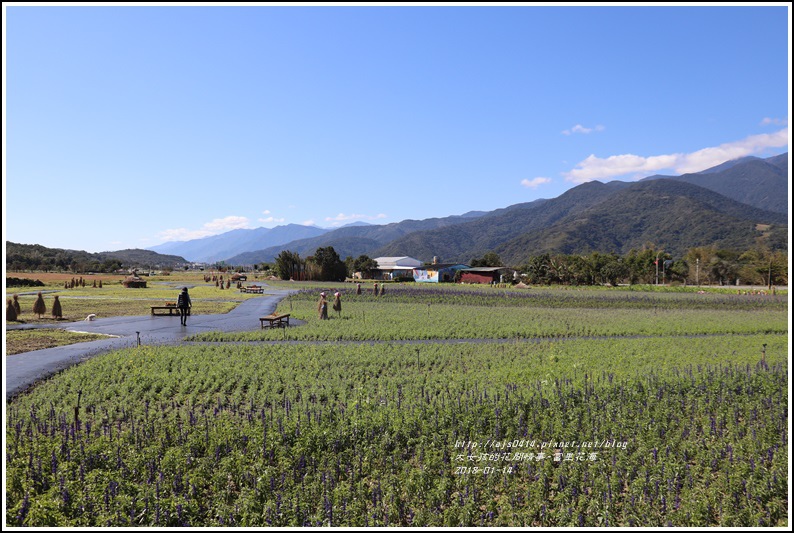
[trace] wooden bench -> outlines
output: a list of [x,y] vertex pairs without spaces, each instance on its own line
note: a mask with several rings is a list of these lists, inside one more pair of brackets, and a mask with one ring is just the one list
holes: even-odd
[[[167,316],[172,316],[175,312],[178,316],[180,313],[180,309],[175,306],[151,306],[151,314],[155,316],[166,316],[166,313],[156,313],[155,310],[168,310]],[[187,315],[190,315],[190,307],[187,310]]]
[[277,327],[285,327],[289,325],[289,320],[290,314],[276,314],[274,313],[260,318],[260,324],[262,329],[264,329],[266,321],[268,323],[270,328]]
[[254,293],[263,294],[264,292],[264,288],[260,286],[249,286],[245,287],[241,287],[239,292],[246,293]]

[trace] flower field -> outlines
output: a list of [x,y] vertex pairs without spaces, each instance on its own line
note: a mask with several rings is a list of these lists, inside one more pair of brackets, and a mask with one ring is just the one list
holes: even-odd
[[289,328],[285,331],[262,330],[224,334],[211,332],[193,336],[192,340],[213,341],[292,340],[392,340],[425,339],[526,338],[599,336],[783,333],[788,331],[787,296],[752,297],[739,295],[683,293],[656,293],[638,294],[626,291],[609,292],[601,290],[564,291],[556,290],[511,291],[410,288],[390,288],[385,296],[376,296],[366,292],[356,296],[350,289],[342,293],[342,312],[339,318],[332,312],[328,321],[317,320],[316,303],[320,289],[302,291],[282,301],[277,309],[307,323],[299,328]]
[[[344,295],[342,319],[333,316],[321,327],[360,328],[361,339],[386,340],[410,329],[397,326],[424,308],[425,327],[435,333],[432,317],[441,316],[453,324],[470,314],[483,321],[474,328],[459,326],[421,343],[232,343],[133,348],[96,357],[65,371],[6,404],[6,524],[34,526],[782,526],[788,525],[788,344],[785,297],[738,301],[729,295],[651,295],[594,291],[561,303],[551,290],[546,300],[518,303],[511,296],[462,292],[414,295],[388,291],[384,297]],[[280,307],[308,323],[273,333],[275,339],[315,328],[314,292],[284,300]],[[505,342],[435,342],[431,339],[456,338],[471,331],[480,339],[502,338],[505,332],[518,331]],[[543,328],[556,326],[568,339],[544,339]],[[375,317],[383,318],[381,338],[372,330]],[[593,333],[617,336],[600,339],[573,338]],[[655,337],[628,338],[645,328]],[[535,319],[535,329],[516,329]],[[690,337],[697,332],[720,335]]]

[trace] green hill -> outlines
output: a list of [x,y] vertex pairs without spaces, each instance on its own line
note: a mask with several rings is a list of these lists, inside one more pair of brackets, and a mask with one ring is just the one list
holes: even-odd
[[6,241],[6,269],[10,271],[15,270],[48,270],[108,272],[121,268],[174,268],[182,266],[188,263],[183,257],[159,254],[150,250],[134,249],[96,253],[77,250],[50,248],[39,245],[20,244]]
[[584,254],[596,251],[623,254],[651,242],[679,258],[690,247],[714,245],[720,248],[743,250],[753,248],[758,241],[765,238],[775,248],[780,247],[779,233],[787,234],[787,217],[782,214],[763,210],[732,200],[707,189],[676,180],[658,179],[630,185],[599,204],[561,219],[558,223],[539,231],[527,232],[516,238],[501,244],[494,244],[493,248],[508,264],[520,264],[533,255],[549,252],[569,254]]

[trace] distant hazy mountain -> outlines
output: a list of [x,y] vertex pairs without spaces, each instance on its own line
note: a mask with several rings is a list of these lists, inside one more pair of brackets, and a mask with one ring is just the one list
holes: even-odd
[[727,162],[704,171],[676,176],[666,176],[658,175],[649,177],[642,180],[669,179],[686,182],[706,188],[738,201],[763,209],[788,214],[788,153],[780,155],[765,159],[754,157],[747,157]]
[[293,241],[282,245],[274,246],[253,252],[244,253],[228,258],[227,262],[231,264],[252,264],[260,262],[272,262],[282,250],[289,250],[297,253],[304,257],[311,255],[320,247],[332,246],[342,259],[348,256],[358,257],[363,254],[369,254],[374,250],[396,239],[414,232],[431,229],[437,230],[470,221],[475,215],[467,216],[453,216],[420,220],[409,220],[384,225],[348,226],[331,231],[317,237]]
[[272,228],[242,229],[234,230],[217,235],[188,241],[170,242],[149,248],[160,253],[177,254],[195,262],[212,262],[221,261],[233,256],[246,252],[283,244],[292,241],[321,235],[329,231],[315,226],[308,226],[292,224]]
[[372,226],[373,224],[362,221],[354,221],[356,222],[349,223],[339,227],[340,228],[327,228],[328,231],[333,231],[333,230],[342,228],[346,227],[367,226]]

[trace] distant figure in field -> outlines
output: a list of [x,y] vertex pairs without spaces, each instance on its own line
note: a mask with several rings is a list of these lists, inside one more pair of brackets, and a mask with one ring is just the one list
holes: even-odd
[[362,293],[361,289],[361,285],[360,283],[356,283],[356,294],[359,295]]
[[179,307],[180,313],[181,325],[186,326],[186,322],[189,310],[192,306],[192,303],[188,291],[187,287],[184,287],[178,297],[177,304],[178,309]]
[[318,312],[320,320],[328,320],[328,313],[327,311],[328,303],[326,299],[326,293],[321,291],[320,299],[318,303]]
[[16,317],[21,316],[22,313],[20,304],[19,303],[17,294],[13,294],[13,306],[16,312]]
[[380,296],[383,296],[385,292],[385,284],[381,284],[380,292]]
[[373,292],[374,296],[378,296],[379,292],[379,290],[378,283],[374,283],[374,287]]
[[333,308],[337,313],[338,316],[341,317],[341,309],[342,307],[341,302],[341,298],[340,291],[339,293],[338,291],[334,293],[334,299]]

